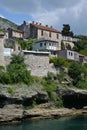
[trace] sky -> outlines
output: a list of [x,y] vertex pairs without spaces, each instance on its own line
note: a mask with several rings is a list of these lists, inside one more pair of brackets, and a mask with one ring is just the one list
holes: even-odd
[[83,35],[87,35],[87,0],[13,0],[0,0],[0,16],[5,18],[20,25],[24,22],[23,21],[31,22],[34,21],[40,23],[44,24],[42,25],[47,25],[52,26],[60,31],[62,30],[63,26],[63,24],[69,24],[71,28],[71,31],[73,31],[75,35],[81,34]]

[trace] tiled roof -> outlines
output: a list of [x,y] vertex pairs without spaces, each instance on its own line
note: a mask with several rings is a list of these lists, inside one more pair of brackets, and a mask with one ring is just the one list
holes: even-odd
[[87,60],[87,56],[83,55],[84,54],[79,54],[79,56],[85,58],[83,59]]
[[84,56],[84,59],[87,60],[87,56]]
[[53,27],[45,26],[39,24],[35,24],[31,23],[31,25],[35,26],[36,28],[45,30],[58,33],[62,33],[61,32],[54,28]]
[[23,33],[24,32],[18,29],[8,28],[8,30],[11,30],[19,33]]
[[80,54],[79,55],[80,57],[84,57],[86,55]]

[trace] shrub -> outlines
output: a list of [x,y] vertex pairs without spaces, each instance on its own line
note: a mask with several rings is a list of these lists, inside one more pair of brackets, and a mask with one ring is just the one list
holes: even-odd
[[50,59],[50,63],[53,63],[55,67],[63,67],[61,66],[68,67],[69,66],[69,62],[64,59],[64,58],[57,57],[53,57],[51,58]]
[[28,71],[24,62],[24,58],[22,56],[18,55],[13,55],[11,63],[7,66],[7,71],[9,74],[11,78],[12,83],[19,83],[24,82],[22,83],[29,84],[31,80],[31,78],[30,71]]
[[59,98],[55,103],[55,104],[58,108],[65,107],[63,106],[63,102],[62,98]]
[[79,80],[81,80],[82,68],[82,66],[76,62],[72,62],[69,68],[68,73],[69,75],[73,80],[74,85],[78,83]]
[[81,79],[76,86],[78,88],[83,89],[87,89],[87,79]]

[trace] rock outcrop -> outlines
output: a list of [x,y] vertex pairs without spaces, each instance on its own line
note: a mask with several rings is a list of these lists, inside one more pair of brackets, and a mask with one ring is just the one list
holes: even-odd
[[32,109],[28,110],[24,110],[21,105],[17,105],[13,104],[14,105],[7,105],[3,107],[3,109],[0,108],[0,123],[5,123],[14,122],[12,123],[16,122],[21,121],[25,119],[30,119],[34,120],[39,119],[47,119],[54,118],[67,117],[71,116],[78,115],[85,113],[87,113],[87,110],[79,110],[73,109],[63,108],[59,109],[55,108],[50,108],[36,107]]
[[38,87],[34,88],[33,86],[31,87],[29,87],[25,85],[23,87],[23,85],[21,86],[11,86],[13,87],[6,86],[2,87],[4,86],[0,86],[1,90],[0,88],[1,92],[0,90],[0,107],[2,108],[6,105],[12,104],[16,104],[26,106],[30,106],[34,103],[33,102],[38,104],[48,102],[49,98],[47,92],[46,92],[42,90],[40,89],[42,88],[36,88]]
[[87,90],[83,90],[75,88],[74,89],[72,88],[67,88],[57,87],[57,93],[59,97],[62,97],[63,101],[65,107],[71,108],[75,107],[73,108],[84,108],[82,107],[87,106]]

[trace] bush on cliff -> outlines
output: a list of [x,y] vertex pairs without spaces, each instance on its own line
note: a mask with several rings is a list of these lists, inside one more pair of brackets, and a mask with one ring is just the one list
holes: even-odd
[[80,63],[75,62],[71,62],[68,72],[69,76],[73,79],[73,84],[75,85],[81,80],[82,76],[81,75],[83,71],[82,69],[82,65],[78,64]]
[[22,82],[26,84],[30,84],[31,78],[30,71],[28,71],[24,62],[24,58],[22,56],[18,55],[13,55],[11,59],[11,63],[7,66],[7,72],[9,73],[12,83],[21,83]]
[[53,63],[55,67],[69,67],[69,62],[64,59],[64,58],[57,57],[54,57],[50,58],[50,63]]
[[2,67],[0,67],[0,83],[5,84],[20,83],[24,83],[29,85],[31,83],[32,79],[30,73],[31,72],[27,70],[27,67],[25,63],[24,62],[24,58],[22,56],[18,55],[13,55],[11,59],[11,61],[9,65],[7,66],[6,70]]

